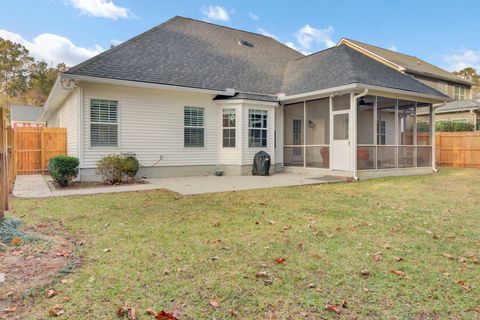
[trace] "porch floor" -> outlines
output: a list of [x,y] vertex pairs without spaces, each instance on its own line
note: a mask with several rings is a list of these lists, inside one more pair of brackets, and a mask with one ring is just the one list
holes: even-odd
[[330,177],[323,178],[316,174],[277,173],[268,177],[258,176],[197,176],[151,179],[147,179],[147,184],[104,186],[95,188],[57,190],[50,190],[47,181],[52,179],[48,176],[36,175],[19,175],[16,180],[13,193],[14,197],[33,198],[41,198],[74,195],[86,195],[106,193],[125,192],[147,190],[166,189],[184,195],[191,195],[208,193],[223,192],[291,186],[319,184],[326,183],[341,182],[341,179],[337,180]]

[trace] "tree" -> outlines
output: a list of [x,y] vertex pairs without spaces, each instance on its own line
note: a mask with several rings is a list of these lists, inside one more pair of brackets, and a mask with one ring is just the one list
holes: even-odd
[[64,72],[68,69],[64,63],[58,64],[56,68],[50,67],[45,62],[41,61],[30,64],[29,73],[28,86],[27,90],[25,94],[25,100],[27,104],[34,105],[43,105],[47,99],[50,92],[54,84],[59,73]]
[[33,58],[29,55],[29,51],[23,46],[14,42],[0,38],[0,93],[9,98],[17,98],[24,94],[27,89],[28,83],[28,71],[29,65],[33,62]]
[[464,79],[474,82],[474,84],[472,87],[472,96],[473,100],[479,100],[480,98],[480,77],[475,69],[471,67],[468,67],[461,70],[453,72],[455,74],[463,78]]

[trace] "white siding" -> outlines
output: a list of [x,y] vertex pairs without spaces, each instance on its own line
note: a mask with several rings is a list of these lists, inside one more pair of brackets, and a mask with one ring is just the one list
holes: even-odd
[[[84,88],[83,112],[84,120],[83,130],[84,158],[84,168],[95,168],[97,160],[108,154],[126,152],[134,152],[142,166],[166,166],[199,165],[215,165],[219,156],[218,148],[219,144],[220,121],[219,106],[212,101],[214,95],[197,93],[186,93],[166,90],[120,87],[94,84],[86,84]],[[104,147],[90,147],[90,117],[89,112],[91,99],[118,100],[119,136],[119,144],[118,148]],[[184,125],[184,106],[196,106],[205,108],[205,148],[184,148]]]
[[79,123],[78,114],[78,101],[79,89],[77,88],[70,94],[62,104],[50,117],[47,122],[47,127],[61,127],[67,129],[67,155],[71,156],[78,157],[78,127]]
[[[245,165],[249,165],[253,163],[254,156],[257,152],[262,150],[268,153],[272,157],[274,157],[274,138],[273,140],[274,132],[274,106],[264,106],[245,103],[242,107],[242,145],[243,149],[242,164]],[[249,109],[268,110],[267,127],[267,148],[250,148],[248,145],[248,115]],[[277,159],[271,159],[276,162],[277,162]]]

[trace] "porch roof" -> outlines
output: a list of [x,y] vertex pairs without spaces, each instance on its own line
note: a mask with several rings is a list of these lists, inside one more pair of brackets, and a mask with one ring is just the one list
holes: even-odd
[[340,45],[293,61],[288,63],[283,84],[283,92],[288,96],[317,91],[325,89],[344,86],[352,84],[360,84],[404,91],[414,94],[428,95],[434,97],[438,97],[438,101],[450,101],[451,98],[411,77],[386,66],[345,45]]

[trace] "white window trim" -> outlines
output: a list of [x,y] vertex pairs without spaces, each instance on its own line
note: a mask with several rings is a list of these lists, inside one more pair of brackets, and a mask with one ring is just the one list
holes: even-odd
[[[89,102],[87,107],[88,113],[88,128],[87,126],[88,132],[88,147],[91,149],[100,149],[112,151],[117,150],[121,148],[121,102],[118,98],[112,97],[107,97],[91,96],[88,99],[84,99]],[[91,118],[91,100],[100,100],[117,101],[117,146],[93,146],[91,142],[91,123],[92,125]],[[79,138],[82,139],[82,137]]]
[[[183,142],[183,149],[205,149],[206,147],[207,142],[206,137],[206,109],[205,107],[195,106],[184,106],[183,109],[183,116],[182,120],[183,126],[182,130]],[[186,146],[185,143],[185,128],[193,128],[197,129],[198,128],[202,128],[203,130],[203,146]],[[185,109],[187,108],[199,108],[203,110],[203,125],[201,126],[189,126],[185,125]]]
[[[455,85],[454,87],[454,91],[453,96],[455,100],[465,100],[466,98],[466,87],[458,85]],[[456,93],[457,89],[458,87],[458,94]],[[460,93],[460,91],[463,91],[463,94]]]
[[[233,108],[224,108],[222,109],[221,118],[221,145],[223,149],[228,149],[232,150],[238,148],[237,129],[238,119],[237,113],[237,109],[232,107]],[[228,147],[224,146],[224,129],[233,129],[235,133],[234,135],[235,139],[235,147]],[[234,113],[235,119],[235,126],[231,127],[224,127],[223,122],[224,118],[223,117],[225,113],[227,110]]]
[[[249,108],[247,111],[247,144],[249,149],[267,149],[269,144],[268,142],[268,138],[269,118],[269,111],[266,109],[261,109]],[[266,128],[250,127],[250,112],[253,111],[259,111],[263,113],[266,113]],[[262,130],[266,132],[266,145],[264,146],[250,146],[250,130]]]

